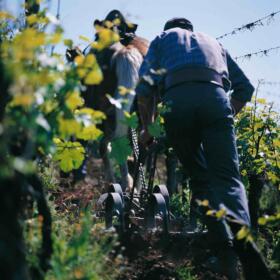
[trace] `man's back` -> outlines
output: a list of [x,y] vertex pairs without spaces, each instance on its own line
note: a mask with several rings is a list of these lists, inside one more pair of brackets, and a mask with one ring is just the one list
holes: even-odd
[[[157,36],[151,44],[150,52],[146,58],[147,63],[143,65],[139,73],[143,75],[147,68],[152,68],[155,70],[164,68],[168,72],[187,66],[200,66],[212,69],[224,76],[228,76],[225,50],[222,47],[215,39],[203,33],[186,30],[179,28],[173,28],[161,33],[161,35]],[[155,59],[156,56],[159,59]]]

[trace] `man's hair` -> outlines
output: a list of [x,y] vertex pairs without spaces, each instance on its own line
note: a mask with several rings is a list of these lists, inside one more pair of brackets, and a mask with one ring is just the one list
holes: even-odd
[[172,18],[165,23],[164,30],[165,31],[172,28],[176,28],[176,27],[188,30],[193,31],[193,27],[192,23],[188,20],[184,18]]

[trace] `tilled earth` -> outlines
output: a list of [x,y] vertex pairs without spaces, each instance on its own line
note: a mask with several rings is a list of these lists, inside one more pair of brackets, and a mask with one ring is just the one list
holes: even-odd
[[[199,246],[203,243],[203,237],[197,237],[196,243],[193,236],[183,236],[179,234],[165,237],[160,231],[151,233],[142,232],[137,226],[133,225],[128,233],[120,235],[120,242],[119,249],[121,249],[125,260],[118,280],[134,279],[145,280],[172,280],[170,279],[187,280],[193,279],[200,280],[209,280],[213,279],[221,280],[226,278],[217,274],[212,273],[202,265],[210,255],[205,246]],[[106,185],[103,177],[101,160],[95,160],[90,162],[88,167],[89,173],[85,180],[74,184],[72,175],[67,178],[61,179],[61,185],[59,189],[51,193],[51,195],[55,203],[57,210],[74,212],[89,205],[94,206],[101,193],[105,191]]]
[[140,234],[137,230],[121,238],[121,243],[125,248],[124,254],[127,258],[127,262],[125,270],[121,275],[118,280],[132,279],[147,280],[196,279],[206,280],[217,279],[227,279],[209,271],[200,263],[208,257],[207,250],[192,245],[194,238],[179,235],[165,236],[162,233]]

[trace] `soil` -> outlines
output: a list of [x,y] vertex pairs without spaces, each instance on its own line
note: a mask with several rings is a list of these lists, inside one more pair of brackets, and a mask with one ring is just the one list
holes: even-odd
[[[166,237],[161,231],[151,233],[143,232],[136,225],[132,225],[129,231],[124,234],[120,234],[120,243],[119,248],[125,248],[122,251],[125,260],[122,271],[118,280],[172,280],[170,279],[187,280],[193,279],[200,280],[217,280],[228,279],[220,275],[211,272],[202,265],[209,257],[209,252],[206,248],[200,245],[207,242],[200,236],[196,236],[196,243],[194,237],[183,236],[179,234]],[[58,190],[52,192],[51,196],[55,203],[57,211],[78,211],[83,208],[89,206],[95,208],[96,202],[100,195],[106,191],[106,184],[103,177],[101,160],[96,159],[89,162],[88,169],[88,175],[84,180],[74,184],[72,175],[66,178],[60,179],[61,184]],[[159,179],[164,178],[164,173],[158,175]]]

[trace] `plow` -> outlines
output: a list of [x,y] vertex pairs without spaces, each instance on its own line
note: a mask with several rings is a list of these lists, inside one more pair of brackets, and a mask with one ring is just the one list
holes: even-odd
[[133,153],[135,161],[133,179],[133,185],[131,189],[124,191],[121,185],[116,183],[110,184],[106,192],[99,197],[97,204],[99,211],[98,216],[104,218],[106,229],[116,228],[121,232],[129,231],[132,226],[136,226],[141,232],[161,232],[165,236],[172,234],[180,234],[189,236],[195,234],[202,233],[203,230],[194,229],[190,230],[182,220],[174,215],[170,209],[170,195],[167,187],[163,184],[155,184],[155,177],[157,161],[159,153],[165,148],[165,143],[164,139],[160,139],[154,140],[147,150],[139,146],[136,130],[131,129],[131,134]]

